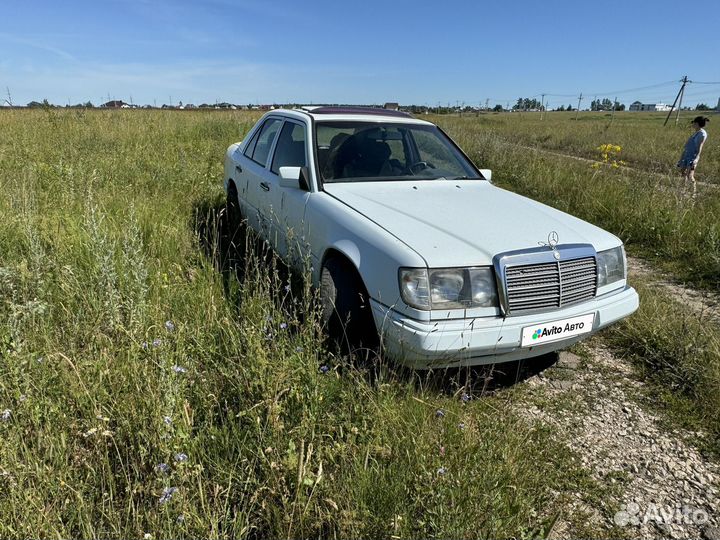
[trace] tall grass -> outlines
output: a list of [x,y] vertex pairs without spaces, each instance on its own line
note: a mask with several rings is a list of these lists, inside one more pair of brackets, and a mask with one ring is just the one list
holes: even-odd
[[324,349],[307,295],[298,295],[276,268],[249,255],[240,277],[219,263],[218,224],[222,216],[222,160],[224,148],[252,126],[252,115],[231,113],[84,112],[50,111],[3,111],[0,117],[0,262],[0,537],[13,537],[277,537],[531,537],[545,534],[569,494],[592,488],[581,472],[569,474],[570,450],[553,434],[516,416],[511,389],[482,399],[472,380],[459,376],[410,376],[383,364],[374,375],[341,362]]
[[663,126],[666,114],[658,113],[618,112],[612,119],[610,113],[598,112],[582,112],[576,122],[576,112],[521,113],[501,114],[465,115],[461,117],[431,115],[433,121],[446,122],[459,122],[477,125],[484,131],[493,133],[505,141],[519,146],[530,146],[590,159],[599,159],[598,145],[609,143],[621,146],[621,157],[629,166],[639,170],[677,176],[676,164],[679,159],[687,139],[693,132],[689,121],[697,115],[709,116],[711,121],[706,128],[710,135],[704,147],[697,173],[698,180],[720,184],[720,138],[714,135],[714,127],[720,118],[715,112],[682,112],[681,121],[676,126],[674,114],[667,126]]

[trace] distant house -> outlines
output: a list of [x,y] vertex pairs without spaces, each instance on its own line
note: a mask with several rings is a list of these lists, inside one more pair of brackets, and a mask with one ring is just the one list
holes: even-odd
[[130,105],[126,103],[121,100],[111,100],[101,105],[101,107],[106,108],[130,108]]
[[399,103],[395,102],[388,102],[384,104],[384,109],[388,110],[392,110],[396,111],[399,110]]
[[648,104],[644,104],[639,101],[635,101],[629,106],[629,111],[652,111],[665,112],[671,110],[670,106],[663,103]]

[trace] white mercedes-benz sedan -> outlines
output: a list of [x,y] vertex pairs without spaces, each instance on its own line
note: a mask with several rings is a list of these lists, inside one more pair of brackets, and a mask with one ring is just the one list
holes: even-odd
[[602,229],[550,207],[492,185],[489,169],[479,169],[439,127],[404,113],[380,109],[321,107],[291,110],[274,110],[264,115],[242,141],[227,149],[224,174],[229,210],[267,241],[284,261],[301,272],[308,268],[322,300],[323,318],[329,333],[358,345],[381,344],[386,354],[413,368],[463,366],[518,360],[562,349],[635,312],[639,295],[627,283],[626,258],[621,240]]

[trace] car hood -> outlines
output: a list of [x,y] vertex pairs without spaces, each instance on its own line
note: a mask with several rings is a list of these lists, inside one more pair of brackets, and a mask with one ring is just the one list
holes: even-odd
[[550,231],[558,232],[559,244],[590,243],[599,251],[620,245],[621,241],[608,232],[563,212],[500,188],[481,180],[450,180],[406,181],[331,183],[323,185],[325,191],[354,210],[362,214],[405,243],[424,258],[429,267],[448,267],[492,264],[493,255],[504,252],[537,247],[539,243],[547,242]]

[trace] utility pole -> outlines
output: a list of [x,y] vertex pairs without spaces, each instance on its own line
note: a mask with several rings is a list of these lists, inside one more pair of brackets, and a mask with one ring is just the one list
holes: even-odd
[[580,110],[580,105],[583,98],[582,92],[581,92],[578,99],[578,105],[575,119],[577,122],[579,114]]
[[617,107],[617,97],[615,97],[613,101],[612,108],[610,124],[611,126],[614,118],[615,111]]
[[675,107],[676,103],[680,100],[680,104],[678,108],[678,117],[676,117],[676,125],[679,118],[679,114],[682,101],[682,97],[684,93],[684,89],[686,85],[690,82],[686,75],[681,79],[682,85],[675,99],[667,116],[663,125],[666,126],[669,119]]
[[677,126],[679,119],[680,113],[682,106],[682,102],[684,95],[684,89],[688,81],[686,75],[683,80],[683,84],[681,88],[680,96],[679,97],[679,102],[676,117],[676,126]]
[[541,94],[541,120],[545,119],[544,118],[545,107],[544,102],[544,98],[546,94],[542,93],[544,94]]
[[9,88],[10,87],[6,87],[7,98],[7,102],[12,108],[13,104],[11,94]]
[[487,98],[485,104],[485,111],[487,112],[489,109],[489,98]]

